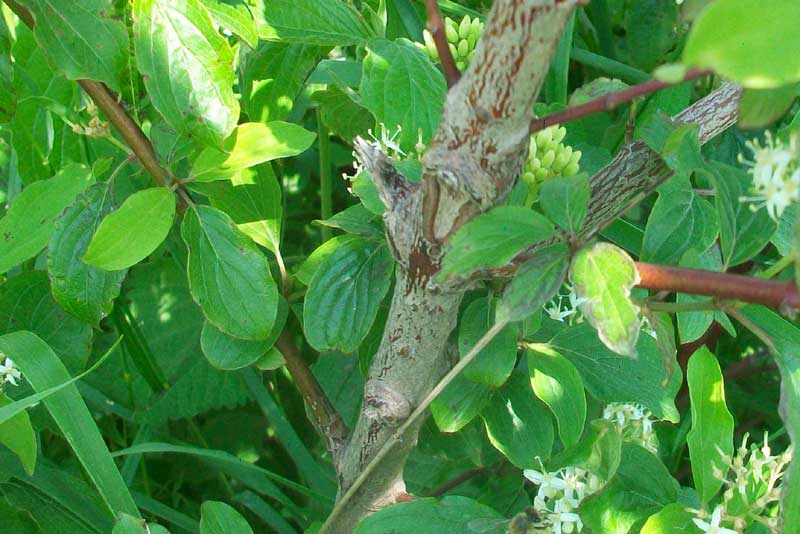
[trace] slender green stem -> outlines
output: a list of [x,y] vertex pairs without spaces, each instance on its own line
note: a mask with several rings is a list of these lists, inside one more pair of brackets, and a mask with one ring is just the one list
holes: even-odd
[[645,72],[615,60],[594,53],[584,49],[575,47],[572,51],[571,59],[586,66],[594,68],[611,77],[620,79],[628,83],[637,84],[645,82],[651,79],[651,76]]
[[[332,187],[329,132],[322,119],[321,111],[317,108],[318,135],[320,168],[320,184],[321,206],[321,219],[326,220],[332,216]],[[321,225],[321,236],[323,242],[329,240],[332,236],[330,227]]]
[[791,265],[794,261],[794,256],[791,254],[781,258],[771,266],[766,269],[757,275],[758,278],[769,279],[773,278],[785,269]]

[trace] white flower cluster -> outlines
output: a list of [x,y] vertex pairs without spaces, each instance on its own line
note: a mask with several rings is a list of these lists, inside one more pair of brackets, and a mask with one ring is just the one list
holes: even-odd
[[[710,524],[703,521],[706,512],[694,511],[700,517],[694,520],[696,525],[705,532],[717,532],[721,534],[733,534],[744,531],[747,526],[755,522],[760,523],[775,534],[781,532],[777,517],[773,514],[771,508],[780,500],[780,488],[779,483],[792,457],[791,449],[777,455],[773,455],[768,443],[768,436],[766,432],[763,445],[759,447],[755,444],[748,445],[748,435],[744,436],[742,443],[733,457],[725,456],[728,473],[719,472],[715,473],[718,478],[722,479],[726,488],[723,494],[723,502],[712,512]],[[722,522],[732,526],[733,530],[721,527]],[[709,530],[715,526],[718,530]]]
[[653,430],[653,425],[652,414],[649,410],[638,404],[630,403],[610,403],[604,409],[603,418],[612,422],[618,427],[624,441],[633,442],[640,445],[656,454],[658,447],[657,438]]
[[548,527],[536,531],[545,534],[569,534],[581,532],[583,528],[583,524],[577,510],[584,499],[602,488],[603,482],[599,477],[583,469],[576,467],[566,467],[554,472],[547,472],[543,465],[540,471],[529,469],[525,470],[523,474],[530,481],[539,486],[534,502],[534,508],[543,517],[547,518]]
[[579,306],[588,300],[582,297],[578,297],[573,287],[566,283],[563,287],[567,292],[561,291],[548,303],[544,307],[544,311],[550,319],[561,322],[568,320],[569,324],[579,323],[583,320],[579,313]]
[[0,353],[0,390],[4,384],[8,383],[14,386],[17,386],[17,380],[21,378],[21,374],[14,364],[13,359],[4,356],[4,354]]
[[753,154],[753,160],[746,159],[740,154],[739,161],[750,168],[749,171],[753,178],[753,196],[739,198],[741,202],[756,202],[751,206],[754,210],[765,206],[771,219],[778,220],[785,209],[793,202],[800,201],[800,153],[797,136],[793,134],[788,145],[775,138],[767,131],[765,135],[765,144],[763,145],[757,140],[747,142],[746,145]]

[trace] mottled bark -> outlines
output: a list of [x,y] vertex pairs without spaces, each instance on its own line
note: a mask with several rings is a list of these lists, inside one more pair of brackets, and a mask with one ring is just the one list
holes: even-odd
[[[577,0],[497,0],[489,14],[485,30],[469,69],[448,94],[439,128],[423,159],[423,183],[414,185],[397,172],[375,146],[359,140],[355,146],[360,159],[375,179],[386,210],[384,217],[388,239],[398,262],[397,281],[392,306],[382,342],[371,366],[364,393],[361,413],[338,467],[341,498],[381,448],[450,367],[444,350],[454,326],[464,287],[435,281],[448,237],[471,218],[501,202],[513,186],[527,157],[529,124],[533,116],[532,109],[559,39]],[[398,501],[406,495],[401,471],[419,430],[408,431],[403,442],[371,469],[370,476],[325,525],[326,532],[349,533],[368,512]]]

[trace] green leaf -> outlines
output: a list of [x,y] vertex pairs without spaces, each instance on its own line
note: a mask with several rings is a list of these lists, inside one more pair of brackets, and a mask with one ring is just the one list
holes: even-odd
[[92,337],[92,330],[90,326],[64,311],[53,299],[49,281],[45,272],[40,271],[24,272],[8,280],[0,286],[0,335],[20,330],[29,330],[41,338],[60,356],[61,360],[71,373],[77,373],[83,369],[89,356]]
[[641,530],[641,534],[673,534],[677,532],[684,532],[688,533],[693,532],[694,526],[692,520],[695,516],[687,510],[685,505],[677,503],[667,505],[654,515],[650,516],[644,525]]
[[[657,418],[677,422],[681,419],[673,401],[682,383],[682,373],[677,368],[668,380],[661,355],[656,341],[649,336],[640,336],[636,349],[638,359],[623,358],[607,349],[599,339],[592,327],[587,324],[581,324],[560,330],[548,343],[552,348],[570,360],[580,373],[587,391],[593,397],[604,402],[632,402],[641,404],[650,409]],[[632,375],[638,379],[631,380]]]
[[566,276],[569,265],[569,250],[566,245],[556,244],[539,251],[519,268],[511,282],[506,288],[497,309],[497,320],[521,321],[538,311],[552,298],[561,286]]
[[[690,343],[704,335],[714,320],[716,313],[712,311],[685,311],[676,313],[679,336],[681,343]],[[694,249],[688,250],[683,256],[679,265],[682,267],[722,272],[722,263],[718,247],[714,247],[699,255]],[[676,298],[677,303],[693,303],[710,302],[709,297],[679,293]]]
[[222,502],[212,501],[205,501],[201,507],[200,534],[252,534],[253,531],[245,519],[232,507]]
[[221,150],[210,147],[202,151],[194,162],[190,175],[198,182],[233,179],[245,169],[276,159],[294,156],[303,152],[310,147],[317,135],[295,124],[275,121],[266,124],[260,123],[245,123],[239,125],[225,142]]
[[171,229],[175,214],[176,204],[174,194],[168,188],[158,187],[139,191],[127,198],[119,208],[105,217],[99,225],[82,259],[87,264],[110,271],[126,269],[145,259],[162,243]]
[[[32,475],[36,464],[37,452],[37,443],[36,434],[30,420],[29,414],[23,409],[9,417],[4,417],[0,423],[0,442],[18,457],[28,475]],[[0,411],[15,403],[0,390]]]
[[56,0],[33,0],[25,3],[33,13],[35,20],[34,35],[38,44],[48,57],[53,67],[71,80],[90,79],[104,82],[118,93],[127,82],[128,78],[129,47],[128,34],[122,21],[114,16],[114,7],[111,0],[89,0],[78,2],[60,2]]
[[212,324],[224,332],[235,337],[252,340],[266,339],[270,334],[276,319],[278,304],[278,293],[266,258],[252,241],[238,229],[229,216],[217,209],[205,206],[195,206],[186,213],[181,231],[189,251],[187,271],[192,296]]
[[564,467],[580,467],[594,474],[604,481],[609,481],[615,474],[619,466],[621,458],[622,437],[615,424],[605,419],[597,419],[590,422],[577,444],[558,453],[546,465],[548,471],[555,471]]
[[748,88],[761,89],[775,88],[790,83],[800,81],[800,55],[781,52],[800,50],[800,35],[797,31],[796,21],[800,19],[800,4],[792,0],[772,0],[766,10],[763,3],[756,0],[726,0],[710,4],[696,19],[689,34],[683,53],[683,60],[688,65],[713,69],[717,74],[730,79]]
[[775,246],[781,256],[787,256],[792,253],[795,243],[795,234],[794,230],[799,208],[797,204],[790,204],[784,211],[779,222],[777,230],[772,236],[771,241]]
[[369,516],[358,525],[354,534],[423,534],[462,533],[474,532],[473,525],[479,525],[488,520],[495,524],[503,517],[492,509],[472,499],[460,496],[447,496],[439,500],[432,498],[423,498],[387,507]]
[[52,178],[32,183],[14,198],[12,205],[0,221],[0,274],[4,273],[16,265],[36,256],[48,243],[55,228],[55,222],[65,208],[71,204],[75,196],[92,184],[94,180],[88,167],[76,164],[69,164],[60,170],[58,174]]
[[350,144],[357,135],[367,138],[368,132],[374,125],[374,119],[366,109],[354,102],[352,98],[336,87],[330,86],[327,90],[314,93],[313,98],[319,104],[323,123],[333,132]]
[[271,0],[266,3],[263,15],[267,25],[261,30],[261,39],[289,42],[333,46],[340,46],[362,44],[374,34],[364,20],[352,6],[340,0]]
[[751,211],[747,204],[741,202],[740,198],[748,194],[751,178],[747,172],[742,169],[715,162],[711,167],[710,175],[716,191],[716,208],[719,215],[720,227],[720,245],[725,262],[722,270],[741,264],[757,255],[769,242],[777,228],[777,223],[770,218],[766,210]]
[[677,176],[671,180],[679,180],[682,185],[661,192],[647,221],[641,255],[641,260],[657,263],[676,264],[689,248],[694,248],[698,253],[702,253],[712,245],[718,234],[718,223],[714,208],[704,199],[694,193],[686,176]]
[[578,441],[582,433],[586,419],[586,401],[583,382],[575,366],[567,359],[557,352],[547,347],[539,347],[527,351],[527,359],[533,391],[548,406],[555,417],[558,425],[559,436],[565,448],[573,447]]
[[407,152],[414,150],[419,141],[429,145],[440,119],[447,89],[444,76],[430,61],[422,50],[410,41],[403,39],[392,41],[377,39],[370,42],[367,47],[367,55],[363,62],[363,70],[359,93],[362,105],[371,112],[379,123],[383,123],[389,132],[395,132],[398,126],[402,127],[398,140],[400,147]]
[[17,93],[13,82],[14,76],[11,53],[11,39],[8,27],[4,18],[0,17],[0,124],[7,123],[13,118],[16,111],[17,103]]
[[[518,327],[513,325],[507,325],[485,346],[463,370],[464,377],[472,381],[495,387],[501,386],[510,375],[516,363],[517,357],[517,347]],[[461,357],[466,355],[494,324],[494,302],[490,302],[488,298],[482,297],[471,302],[461,315],[458,336],[458,346]]]
[[534,395],[528,377],[521,373],[515,373],[503,387],[496,392],[488,405],[481,413],[489,439],[493,446],[509,459],[511,463],[520,468],[535,468],[539,466],[539,457],[544,462],[550,455],[554,439],[552,423],[548,408]]
[[285,301],[281,298],[278,311],[278,316],[269,337],[263,340],[246,340],[237,338],[224,333],[208,322],[204,324],[200,340],[202,351],[211,365],[218,369],[225,370],[234,370],[243,368],[256,363],[269,352],[282,331],[288,316],[288,306]]
[[48,273],[50,278],[53,296],[64,309],[85,322],[98,328],[100,320],[111,312],[113,301],[119,294],[122,282],[126,275],[125,269],[111,272],[99,269],[85,263],[80,259],[84,254],[103,217],[112,210],[110,191],[106,184],[96,184],[79,196],[58,220],[50,241],[48,253]]
[[636,347],[642,323],[639,307],[633,303],[630,297],[630,291],[639,281],[639,276],[634,263],[630,256],[621,249],[609,243],[599,243],[593,246],[580,249],[573,259],[570,272],[570,278],[579,297],[587,300],[581,305],[581,310],[591,325],[597,329],[600,338],[606,346],[617,353],[629,356],[636,356]]
[[[759,329],[758,335],[769,345],[781,374],[781,396],[779,411],[787,429],[795,451],[800,443],[800,330],[773,311],[763,307],[751,305],[741,309],[740,313],[751,322],[753,327]],[[800,463],[795,459],[791,463],[784,476],[781,486],[781,507],[783,515],[784,534],[800,534]]]
[[295,274],[295,278],[308,287],[312,278],[321,265],[325,263],[330,256],[337,250],[348,242],[360,239],[357,235],[345,235],[335,236],[318,247],[310,254],[300,266]]
[[581,519],[595,532],[606,534],[627,534],[632,531],[632,527],[666,505],[676,501],[678,484],[671,476],[665,466],[653,453],[635,444],[624,443],[622,449],[622,460],[614,478],[600,493],[586,500],[581,507]]
[[346,353],[354,352],[366,336],[376,317],[379,306],[390,286],[394,264],[390,253],[385,244],[377,244],[362,237],[342,244],[320,264],[310,281],[303,308],[304,329],[308,342],[319,351],[336,349]]
[[500,206],[478,216],[463,226],[450,238],[447,252],[444,257],[440,278],[445,278],[452,275],[467,275],[477,270],[504,266],[528,245],[553,237],[554,231],[552,225],[542,216],[530,209],[518,206]]
[[773,89],[748,89],[743,92],[739,102],[737,127],[744,129],[757,129],[766,128],[780,119],[788,112],[800,92],[800,87],[796,84],[790,84]]
[[[122,512],[139,517],[137,508],[123,480],[112,459],[95,422],[76,387],[72,384],[44,399],[43,402],[80,461],[92,482],[97,488],[108,508],[115,514]],[[38,393],[70,380],[69,373],[49,346],[34,334],[25,330],[0,336],[0,350],[15,362],[26,379]]]
[[722,455],[733,456],[733,418],[725,403],[725,394],[722,374],[715,356],[706,348],[702,347],[693,354],[688,363],[687,378],[691,406],[692,426],[687,436],[693,479],[697,490],[703,503],[708,503],[716,494],[723,485],[723,481],[716,476],[714,472],[726,472],[727,468]]
[[641,136],[651,149],[658,153],[667,165],[677,173],[683,174],[699,168],[703,168],[705,164],[701,151],[699,139],[699,126],[695,124],[685,124],[659,112],[649,122],[640,129]]
[[279,251],[283,211],[281,200],[281,188],[270,165],[262,165],[256,169],[243,173],[232,181],[222,181],[194,184],[193,188],[208,196],[212,206],[226,213],[236,224],[239,229],[257,243],[275,253]]
[[333,228],[336,228],[348,233],[370,237],[382,236],[384,232],[383,227],[378,216],[370,211],[364,206],[360,204],[356,204],[324,220],[315,220],[314,223]]
[[112,530],[112,534],[150,534],[151,530],[147,524],[143,519],[131,516],[123,513],[118,518]]
[[664,2],[660,0],[634,0],[624,10],[625,22],[625,40],[629,63],[645,71],[649,72],[664,61],[664,56],[674,48],[676,44],[677,30],[680,26],[680,7],[674,2]]
[[295,100],[304,86],[309,75],[315,68],[324,50],[317,46],[261,41],[255,51],[244,54],[240,51],[240,87],[242,95],[242,106],[246,110],[250,120],[263,123],[285,119],[293,109]]
[[576,235],[582,225],[588,205],[590,194],[588,174],[582,173],[571,177],[560,177],[556,180],[546,181],[539,192],[540,206],[549,219],[572,235]]
[[490,388],[485,384],[468,380],[460,373],[455,378],[431,404],[430,410],[434,420],[440,431],[450,433],[458,432],[479,415],[489,401],[490,395]]
[[212,18],[219,26],[228,30],[237,36],[248,45],[252,49],[256,48],[258,41],[258,35],[257,26],[252,13],[251,8],[246,0],[201,0],[208,11]]
[[134,39],[137,63],[153,105],[179,134],[190,136],[205,144],[219,147],[233,130],[238,120],[239,106],[232,89],[235,77],[233,66],[234,55],[226,40],[218,33],[208,12],[198,0],[184,0],[177,2],[166,0],[135,0],[133,8],[134,18]]

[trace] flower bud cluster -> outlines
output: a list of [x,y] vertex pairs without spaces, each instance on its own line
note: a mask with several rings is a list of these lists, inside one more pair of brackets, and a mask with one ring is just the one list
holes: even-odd
[[792,450],[789,449],[779,454],[773,454],[769,446],[767,433],[765,433],[763,445],[759,447],[755,443],[748,445],[748,435],[744,436],[742,443],[732,458],[728,456],[723,457],[728,467],[728,473],[716,472],[716,476],[723,480],[725,488],[721,508],[725,517],[731,522],[736,530],[743,531],[750,523],[759,522],[775,533],[781,532],[778,522],[771,509],[780,499],[780,482],[786,469],[792,458]]
[[777,221],[781,216],[784,210],[793,202],[800,201],[800,148],[797,136],[793,135],[788,144],[778,139],[772,137],[771,133],[766,131],[764,146],[757,140],[747,141],[746,146],[753,154],[753,160],[745,159],[743,155],[739,154],[739,161],[748,167],[753,179],[752,191],[753,196],[740,198],[740,202],[756,202],[751,206],[755,210],[765,206],[770,217]]
[[554,472],[547,472],[542,464],[541,471],[530,469],[525,470],[523,474],[530,481],[539,486],[535,497],[533,506],[540,517],[544,518],[543,524],[536,529],[536,533],[555,534],[569,534],[581,532],[583,528],[583,523],[577,511],[583,500],[603,487],[604,483],[598,476],[584,469],[577,467],[566,467]]
[[560,322],[568,321],[571,324],[582,322],[582,317],[580,313],[579,306],[587,302],[587,298],[579,297],[572,286],[568,284],[564,284],[558,294],[548,303],[543,308],[546,315],[552,320]]
[[640,445],[656,454],[658,447],[657,438],[653,429],[652,413],[641,405],[632,403],[610,403],[604,409],[603,418],[614,423],[621,433],[623,441],[636,443]]
[[[458,23],[448,17],[444,20],[444,27],[449,49],[459,70],[464,71],[471,60],[484,28],[484,23],[477,18],[471,18],[468,14]],[[423,48],[432,61],[440,62],[439,54],[432,36],[428,30],[423,30],[424,44],[416,43]]]
[[536,199],[540,188],[547,181],[560,176],[572,176],[577,174],[580,169],[579,161],[582,155],[581,151],[577,151],[562,142],[567,132],[563,126],[552,126],[535,133],[530,138],[530,151],[522,175],[522,179],[528,187],[529,192],[527,204],[532,204]]

